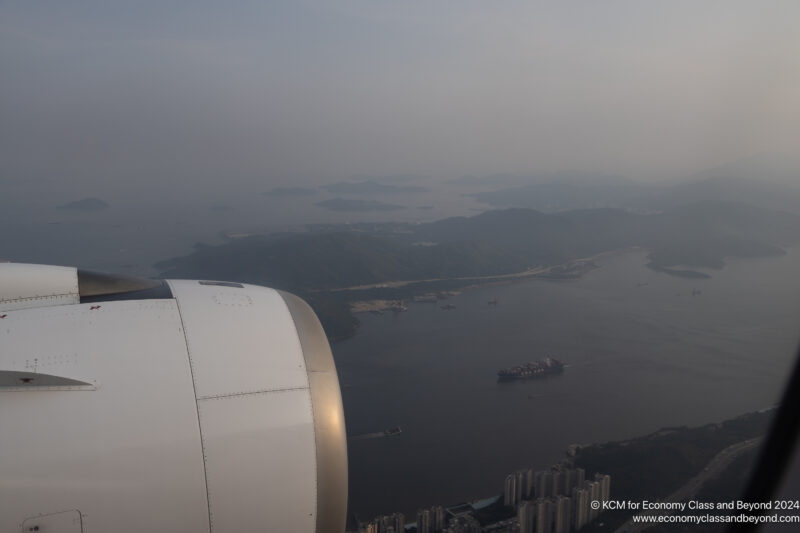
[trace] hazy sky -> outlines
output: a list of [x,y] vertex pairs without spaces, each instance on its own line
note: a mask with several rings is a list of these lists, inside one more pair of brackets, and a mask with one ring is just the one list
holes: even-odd
[[353,175],[417,174],[444,177],[501,172],[531,172],[570,169],[622,173],[637,178],[680,175],[761,151],[794,151],[800,143],[800,3],[795,1],[542,2],[501,0],[423,0],[220,2],[197,1],[78,1],[0,1],[0,179],[50,178],[70,183],[209,185],[318,183]]

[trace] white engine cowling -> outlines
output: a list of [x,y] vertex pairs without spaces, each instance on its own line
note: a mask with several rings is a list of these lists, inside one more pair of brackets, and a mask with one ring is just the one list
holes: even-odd
[[347,463],[344,418],[338,380],[329,345],[316,315],[305,302],[287,293],[262,287],[224,282],[172,280],[141,280],[85,273],[72,268],[0,263],[0,532],[89,532],[343,532],[347,501]]

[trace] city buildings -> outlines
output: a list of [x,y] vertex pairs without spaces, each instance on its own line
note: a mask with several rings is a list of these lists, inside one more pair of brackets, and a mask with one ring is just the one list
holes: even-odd
[[[558,464],[544,471],[520,470],[505,476],[502,500],[505,507],[516,510],[514,517],[482,527],[475,514],[479,508],[473,502],[447,508],[436,506],[419,510],[416,516],[416,533],[480,533],[486,531],[494,533],[576,533],[599,516],[601,506],[591,504],[610,500],[611,477],[597,472],[588,480],[584,470],[567,464]],[[378,517],[368,524],[363,524],[358,528],[359,533],[401,533],[406,531],[405,517],[400,513]],[[500,501],[498,495],[496,505]]]
[[428,509],[419,510],[417,513],[417,533],[441,533],[445,527],[445,509],[441,506],[434,506]]
[[395,513],[391,515],[386,515],[377,517],[370,523],[363,526],[358,530],[362,533],[403,533],[405,530],[405,516],[401,513]]
[[[506,506],[516,506],[519,533],[568,533],[579,531],[598,516],[601,511],[592,506],[593,501],[598,502],[607,501],[610,497],[610,476],[598,473],[594,475],[593,481],[587,480],[584,469],[569,467],[565,465],[557,465],[548,470],[531,473],[527,471],[519,471],[506,477],[504,500]],[[524,491],[519,491],[520,476],[524,479],[532,479],[532,490],[527,499],[523,497]]]
[[480,524],[474,517],[468,516],[464,516],[451,519],[447,527],[442,533],[482,533],[482,529]]

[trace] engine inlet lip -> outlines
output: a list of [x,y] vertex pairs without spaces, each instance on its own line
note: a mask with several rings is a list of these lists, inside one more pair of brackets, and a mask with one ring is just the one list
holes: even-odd
[[348,484],[347,442],[343,406],[338,377],[330,346],[319,319],[309,305],[297,296],[281,291],[277,291],[284,300],[295,324],[306,366],[312,406],[317,468],[317,498],[316,533],[344,531],[346,523]]

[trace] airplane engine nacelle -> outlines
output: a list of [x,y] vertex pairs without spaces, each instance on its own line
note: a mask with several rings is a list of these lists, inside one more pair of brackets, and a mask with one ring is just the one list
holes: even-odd
[[72,268],[0,263],[0,533],[30,531],[71,533],[86,532],[343,532],[347,501],[347,463],[344,419],[338,379],[328,342],[313,310],[299,298],[277,290],[228,282],[169,280],[139,280],[86,273]]

